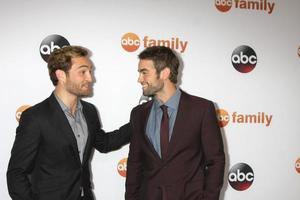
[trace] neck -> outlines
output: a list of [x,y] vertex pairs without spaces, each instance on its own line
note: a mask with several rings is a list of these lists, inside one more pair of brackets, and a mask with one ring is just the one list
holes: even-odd
[[57,97],[69,108],[72,113],[73,114],[74,114],[77,106],[78,97],[75,95],[70,93],[65,90],[64,90],[57,86],[58,87],[56,87],[54,92]]
[[172,83],[172,85],[170,82],[169,84],[165,84],[163,89],[160,92],[155,95],[155,98],[162,102],[163,104],[165,103],[175,94],[176,90],[176,85]]

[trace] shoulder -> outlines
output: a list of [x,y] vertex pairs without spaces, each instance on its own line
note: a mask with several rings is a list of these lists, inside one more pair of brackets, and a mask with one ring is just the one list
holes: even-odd
[[19,124],[19,126],[26,124],[36,124],[40,122],[42,120],[48,118],[48,117],[50,114],[52,109],[51,106],[50,97],[30,107],[24,111],[22,113],[20,117]]
[[98,110],[95,105],[86,101],[82,100],[80,100],[80,101],[82,105],[83,113],[86,115],[91,116],[91,118],[93,118],[98,119],[99,115]]
[[50,97],[49,97],[44,100],[30,107],[24,111],[23,111],[22,115],[39,115],[45,113],[47,113],[47,110],[49,110],[51,106],[50,105]]
[[190,104],[190,105],[197,106],[209,106],[213,105],[213,102],[212,101],[205,98],[189,94],[187,92],[183,91],[180,92],[182,92],[181,95],[181,100],[186,102]]
[[153,103],[153,100],[149,100],[151,101],[146,102],[136,106],[136,107],[133,108],[131,112],[134,113],[144,112],[145,110],[150,109]]
[[80,100],[81,103],[84,108],[87,109],[95,110],[96,108],[97,107],[93,104],[83,100]]

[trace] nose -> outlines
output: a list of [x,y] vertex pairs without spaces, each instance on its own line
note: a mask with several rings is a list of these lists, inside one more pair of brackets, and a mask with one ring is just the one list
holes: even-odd
[[139,74],[137,82],[140,83],[142,83],[142,76],[143,75]]
[[88,72],[90,73],[87,73],[86,80],[89,82],[93,82],[93,76],[92,72]]

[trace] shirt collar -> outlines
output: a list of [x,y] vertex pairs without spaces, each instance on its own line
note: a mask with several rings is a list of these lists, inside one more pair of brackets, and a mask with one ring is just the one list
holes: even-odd
[[[60,98],[53,92],[56,99],[64,112],[67,112],[71,113],[70,109],[66,106]],[[80,100],[78,98],[76,109],[75,113],[76,112],[79,110],[82,110],[82,105]]]
[[[181,94],[181,92],[178,87],[172,97],[171,95],[171,97],[164,105],[165,105],[169,108],[176,110],[177,110],[178,107]],[[163,105],[161,102],[156,99],[154,101],[154,105],[156,109],[159,109],[161,105]]]

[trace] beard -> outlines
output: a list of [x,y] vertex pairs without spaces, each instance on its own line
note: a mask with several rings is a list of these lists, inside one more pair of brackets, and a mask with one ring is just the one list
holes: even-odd
[[146,96],[150,97],[154,96],[160,91],[161,91],[164,86],[164,83],[162,81],[158,81],[157,84],[153,85],[154,84],[149,84],[148,83],[147,88],[143,88],[143,95]]
[[87,83],[78,84],[68,81],[67,81],[65,86],[67,91],[72,94],[80,98],[84,97],[88,97],[92,96],[93,92],[93,89],[92,84],[87,82]]

